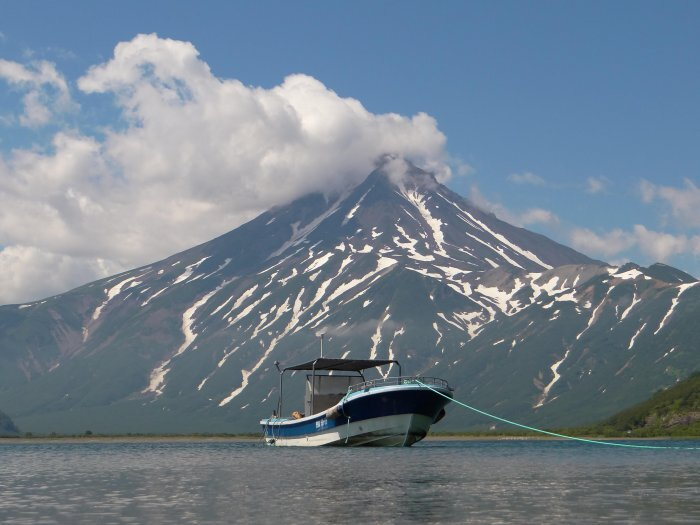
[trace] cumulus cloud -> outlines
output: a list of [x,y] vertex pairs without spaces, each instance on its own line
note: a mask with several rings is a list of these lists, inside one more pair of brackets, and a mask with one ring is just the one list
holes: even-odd
[[474,174],[476,171],[472,166],[468,164],[458,160],[456,163],[456,171],[457,175],[464,177]]
[[597,194],[605,191],[609,183],[608,179],[604,177],[588,177],[586,181],[586,192],[590,194]]
[[19,123],[23,126],[34,128],[44,125],[51,121],[54,113],[67,111],[76,107],[71,99],[66,80],[57,70],[53,63],[46,61],[34,62],[26,66],[16,62],[0,59],[0,77],[16,88],[26,92],[23,98],[24,111],[19,117]]
[[[673,233],[652,230],[642,224],[636,224],[630,230],[616,229],[602,233],[597,233],[585,228],[573,228],[568,235],[573,247],[591,255],[606,257],[619,257],[632,250],[636,250],[654,262],[670,262],[674,257],[684,255],[700,256],[700,235],[689,233]],[[659,201],[664,209],[661,222],[668,223],[668,217],[672,217],[681,228],[691,230],[700,226],[700,188],[687,178],[681,187],[676,187],[657,185],[643,179],[638,186],[640,198],[646,205]]]
[[617,229],[601,234],[596,233],[589,229],[585,228],[573,228],[570,233],[570,240],[574,248],[589,255],[600,256],[607,258],[616,256],[634,246],[635,242],[633,236],[628,232],[621,229]]
[[30,246],[16,245],[4,248],[0,253],[0,289],[3,297],[7,298],[7,303],[12,303],[14,298],[42,298],[48,296],[47,292],[52,290],[57,292],[65,290],[66,283],[75,282],[85,282],[118,272],[119,268],[109,261],[98,258],[82,258],[56,253]]
[[639,185],[639,190],[642,202],[646,203],[650,203],[654,200],[656,191],[656,186],[650,182],[646,180],[642,180]]
[[513,211],[501,203],[493,201],[484,196],[476,184],[470,186],[469,200],[476,206],[495,215],[500,219],[517,226],[525,227],[540,224],[552,227],[558,225],[560,221],[557,215],[551,211],[540,208],[530,208],[520,212]]
[[540,208],[530,208],[519,215],[519,224],[526,226],[537,224],[543,224],[551,226],[557,225],[560,222],[558,216],[551,211]]
[[665,232],[658,232],[652,231],[641,225],[635,225],[633,231],[634,237],[640,249],[655,261],[666,262],[673,256],[686,253],[700,254],[700,236],[696,235],[691,236],[670,234]]
[[651,203],[658,200],[667,208],[674,219],[685,227],[700,227],[700,189],[694,182],[689,179],[685,179],[682,187],[676,187],[656,185],[643,179],[639,187],[643,202],[647,203]]
[[[421,112],[413,116],[370,113],[358,100],[341,97],[315,78],[301,74],[291,75],[270,89],[245,85],[238,80],[217,78],[191,43],[161,38],[155,35],[140,35],[116,46],[112,59],[92,67],[76,82],[83,95],[109,94],[121,115],[120,123],[108,123],[98,138],[77,130],[58,132],[46,147],[16,151],[0,156],[0,227],[1,265],[17,270],[16,283],[29,282],[23,276],[37,270],[57,262],[76,271],[58,272],[44,288],[0,287],[0,304],[41,298],[101,276],[154,261],[228,231],[274,205],[281,205],[314,190],[332,194],[360,181],[373,169],[376,158],[388,153],[434,171],[444,181],[450,176],[444,138],[433,118]],[[1,61],[0,77],[26,90],[23,125],[45,123],[59,106],[70,103],[68,84],[52,64],[44,62],[25,65]]]
[[584,228],[574,228],[570,233],[570,240],[574,248],[590,255],[601,256],[607,258],[616,257],[633,248],[638,250],[655,262],[667,262],[674,256],[689,253],[700,256],[700,235],[689,236],[682,234],[677,235],[650,230],[642,225],[635,225],[630,231],[615,229],[605,233],[599,234]]
[[515,173],[508,176],[507,179],[512,182],[516,184],[524,185],[543,186],[546,184],[545,179],[533,173],[529,172],[522,173]]

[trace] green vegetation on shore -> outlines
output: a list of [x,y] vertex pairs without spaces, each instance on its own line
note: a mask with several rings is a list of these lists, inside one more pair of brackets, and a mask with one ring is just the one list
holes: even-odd
[[700,436],[700,372],[696,372],[684,380],[665,390],[656,392],[652,397],[647,400],[622,411],[611,417],[599,423],[565,430],[561,432],[576,435],[596,435],[612,437],[695,437]]

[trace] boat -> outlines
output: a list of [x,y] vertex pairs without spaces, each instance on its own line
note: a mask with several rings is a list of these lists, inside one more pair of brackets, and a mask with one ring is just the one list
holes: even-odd
[[[275,446],[380,446],[407,447],[423,439],[432,425],[445,416],[444,408],[452,398],[452,390],[446,380],[430,377],[405,377],[401,375],[401,364],[396,360],[320,358],[280,369],[279,397],[277,408],[270,417],[260,420],[265,443]],[[283,379],[288,372],[305,372],[306,378],[303,410],[295,410],[290,417],[281,417],[283,409]],[[384,366],[390,368],[376,379],[366,379],[364,372],[373,369],[381,371]],[[394,364],[398,370],[398,376],[389,376]]]

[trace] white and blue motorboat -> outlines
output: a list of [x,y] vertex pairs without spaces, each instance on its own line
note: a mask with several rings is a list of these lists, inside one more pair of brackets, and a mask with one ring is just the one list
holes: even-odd
[[[279,399],[277,409],[271,417],[260,421],[267,444],[278,446],[410,446],[426,436],[430,427],[445,415],[444,407],[452,397],[452,390],[444,379],[425,377],[402,377],[400,364],[395,360],[375,360],[320,358],[280,370]],[[294,411],[291,417],[279,417],[283,410],[283,379],[287,372],[307,372],[303,411]],[[376,379],[366,380],[363,371],[389,366],[389,371],[394,364],[398,370],[398,376],[381,375]]]

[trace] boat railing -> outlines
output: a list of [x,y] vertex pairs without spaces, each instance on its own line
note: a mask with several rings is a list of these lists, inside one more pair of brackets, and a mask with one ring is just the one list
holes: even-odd
[[372,388],[380,386],[386,386],[412,384],[417,384],[418,380],[419,382],[429,386],[433,386],[441,388],[450,389],[447,381],[443,379],[432,377],[416,377],[403,376],[399,377],[391,377],[375,379],[352,385],[348,389],[348,394],[356,392],[366,391]]

